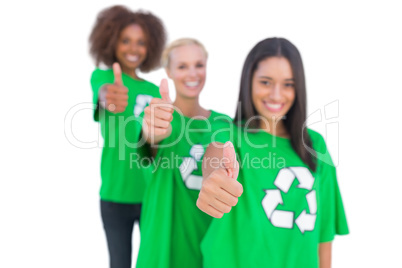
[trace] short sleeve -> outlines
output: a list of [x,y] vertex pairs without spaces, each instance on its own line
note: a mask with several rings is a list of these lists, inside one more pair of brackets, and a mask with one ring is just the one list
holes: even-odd
[[234,144],[236,144],[236,133],[237,133],[235,125],[233,123],[233,119],[226,115],[221,114],[217,114],[217,116],[215,116],[211,122],[212,128],[211,126],[211,131],[210,142],[215,142],[224,143],[228,141],[230,141]]
[[337,179],[336,170],[323,138],[317,133],[319,136],[313,139],[313,145],[318,153],[317,158],[317,170],[319,181],[319,202],[320,206],[319,219],[320,228],[319,241],[321,243],[332,241],[336,235],[345,235],[349,233],[345,210],[344,207]]
[[111,71],[104,71],[99,69],[95,69],[97,70],[94,70],[91,76],[91,81],[90,79],[93,94],[93,98],[92,100],[94,112],[93,117],[94,115],[94,120],[98,122],[99,120],[99,105],[98,100],[99,90],[102,86],[103,85],[107,83],[113,83],[113,75],[110,75]]

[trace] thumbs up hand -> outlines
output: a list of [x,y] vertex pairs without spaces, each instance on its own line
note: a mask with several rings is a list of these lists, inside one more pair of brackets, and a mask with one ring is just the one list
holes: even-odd
[[99,94],[99,100],[105,103],[105,108],[109,111],[113,113],[119,113],[124,112],[128,104],[128,89],[123,85],[122,78],[122,74],[120,66],[118,63],[114,63],[113,66],[114,80],[114,84],[107,84],[102,88]]
[[[215,218],[221,218],[224,213],[229,213],[232,207],[236,205],[239,197],[243,194],[243,187],[237,180],[239,172],[239,165],[236,159],[236,156],[233,144],[230,142],[225,142],[223,149],[218,150],[214,149],[215,156],[208,154],[208,149],[204,156],[204,162],[207,157],[211,158],[211,163],[213,158],[219,157],[221,165],[217,167],[205,178],[204,178],[197,202],[197,207],[204,212]],[[217,154],[221,154],[220,158]],[[205,171],[203,167],[203,174]]]
[[153,98],[150,103],[151,104],[144,109],[144,115],[142,132],[148,143],[153,144],[157,144],[162,140],[170,135],[172,130],[171,122],[173,119],[173,113],[174,111],[171,99],[170,100],[169,93],[168,84],[166,79],[162,79],[160,86],[160,91],[161,99],[157,98]]

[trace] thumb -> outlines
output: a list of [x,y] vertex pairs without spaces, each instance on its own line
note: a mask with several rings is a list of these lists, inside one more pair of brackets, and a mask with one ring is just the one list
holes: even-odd
[[162,100],[172,103],[172,102],[169,96],[169,92],[168,83],[166,79],[162,79],[161,81],[160,88],[159,87],[160,94],[162,98]]
[[224,144],[223,153],[223,157],[222,162],[223,166],[226,170],[228,172],[228,176],[237,179],[238,171],[238,164],[236,160],[236,155],[233,144],[229,141]]
[[114,82],[114,84],[121,86],[123,85],[122,78],[122,73],[121,68],[119,64],[120,63],[115,62],[113,65]]

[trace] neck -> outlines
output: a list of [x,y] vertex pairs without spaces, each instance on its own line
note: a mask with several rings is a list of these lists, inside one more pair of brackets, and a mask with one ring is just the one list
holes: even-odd
[[123,72],[127,75],[137,80],[139,80],[139,78],[136,73],[136,69],[122,69]]
[[275,136],[277,136],[285,138],[290,138],[290,134],[288,132],[282,119],[277,119],[279,120],[261,120],[260,127],[263,130]]
[[190,118],[198,116],[209,117],[210,113],[211,112],[205,109],[200,106],[198,98],[190,99],[185,99],[179,96],[176,96],[176,98],[173,104],[173,105],[179,109],[183,115]]

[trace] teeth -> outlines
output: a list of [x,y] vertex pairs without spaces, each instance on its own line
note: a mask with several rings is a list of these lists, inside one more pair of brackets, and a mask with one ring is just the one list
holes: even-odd
[[138,56],[128,55],[127,54],[127,58],[126,56],[127,60],[134,62],[138,60],[140,58]]
[[280,104],[276,104],[266,103],[266,105],[268,108],[276,110],[281,108],[283,106]]
[[197,81],[193,82],[186,82],[185,85],[190,87],[194,87],[199,85],[199,82]]

